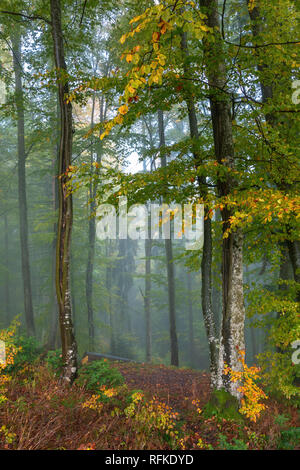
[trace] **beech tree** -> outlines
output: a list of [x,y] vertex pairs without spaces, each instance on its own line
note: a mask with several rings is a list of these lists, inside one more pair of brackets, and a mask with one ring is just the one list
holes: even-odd
[[72,306],[70,286],[70,251],[72,224],[73,216],[72,195],[68,195],[66,186],[67,176],[67,170],[71,164],[72,152],[73,122],[72,124],[72,105],[67,100],[69,89],[64,51],[63,34],[61,20],[61,11],[60,0],[51,0],[51,22],[54,54],[56,69],[58,76],[58,91],[60,111],[60,137],[59,152],[58,175],[59,213],[57,227],[56,270],[56,288],[59,310],[59,317],[62,347],[63,369],[62,377],[64,381],[72,383],[77,374],[77,346],[73,330],[72,315]]

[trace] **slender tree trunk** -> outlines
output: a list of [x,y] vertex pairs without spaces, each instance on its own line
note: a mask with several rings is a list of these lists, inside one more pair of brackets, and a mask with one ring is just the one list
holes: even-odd
[[[53,225],[53,235],[54,233],[53,242],[51,247],[52,269],[52,288],[51,292],[52,296],[50,325],[50,329],[46,349],[55,350],[58,331],[58,321],[59,317],[58,312],[58,307],[56,293],[56,264],[57,224],[56,220]],[[57,171],[59,151],[59,116],[60,118],[59,109],[59,104],[57,99],[57,110],[55,122],[51,123],[54,130],[53,134],[54,144],[53,149],[52,172],[51,190],[52,194],[52,209],[54,215],[58,208],[58,181],[57,177],[58,171]]]
[[[223,306],[222,323],[222,350],[220,356],[220,371],[222,367],[222,359],[234,370],[241,370],[241,364],[239,360],[239,351],[245,350],[244,328],[245,322],[245,317],[243,287],[243,235],[241,229],[230,232],[227,238],[223,238],[222,275]],[[207,25],[215,30],[215,40],[213,49],[211,42],[203,41],[206,67],[210,90],[210,102],[216,160],[220,165],[224,165],[229,169],[234,169],[234,149],[232,132],[231,105],[227,95],[219,90],[226,90],[226,69],[223,57],[223,51],[219,20],[218,5],[218,0],[202,0],[201,5],[206,7]],[[227,176],[225,180],[218,180],[218,189],[220,197],[228,195],[237,184],[231,177]],[[233,384],[228,376],[223,376],[220,385],[225,387],[228,392],[240,399],[237,383]],[[229,228],[229,219],[232,214],[231,209],[226,206],[222,212],[223,226],[223,234]]]
[[[110,329],[110,354],[116,354],[116,349],[115,328],[114,319],[112,305],[113,305],[112,298],[112,266],[109,264],[106,269],[106,287],[108,295],[108,318]],[[106,240],[106,259],[109,260],[111,253],[111,240]]]
[[188,329],[189,333],[188,335],[189,345],[189,349],[190,363],[191,367],[195,367],[195,354],[194,333],[194,318],[193,313],[192,292],[192,282],[191,273],[187,271],[187,282],[188,304]]
[[56,278],[56,288],[59,311],[60,326],[62,349],[63,367],[62,380],[68,383],[72,383],[77,374],[77,346],[73,330],[72,315],[72,307],[70,285],[70,253],[72,222],[73,215],[72,200],[72,195],[68,195],[66,187],[67,179],[66,172],[71,163],[72,151],[72,108],[71,103],[66,103],[66,96],[69,92],[68,81],[66,77],[67,71],[64,54],[64,49],[62,28],[61,21],[61,9],[60,0],[50,0],[52,29],[52,35],[54,50],[55,63],[58,75],[58,88],[60,111],[60,140],[58,173],[59,213],[57,227]]
[[144,306],[145,310],[146,332],[146,362],[151,362],[152,356],[152,339],[151,316],[151,301],[150,297],[151,293],[151,247],[152,243],[149,232],[148,237],[145,241],[145,258],[146,256],[145,265],[145,285]]
[[[176,316],[175,293],[175,270],[173,260],[173,252],[172,241],[170,237],[169,239],[165,239],[165,246],[167,269],[168,288],[169,310],[170,339],[171,351],[171,365],[179,366],[178,343],[176,327]],[[159,143],[160,148],[165,146],[165,139],[164,126],[163,113],[160,109],[158,112],[159,140],[160,144]],[[165,155],[161,155],[161,164],[162,168],[166,168],[166,164],[167,164]]]
[[10,278],[9,255],[9,236],[8,217],[6,212],[4,215],[4,256],[5,276],[4,293],[5,299],[5,324],[7,328],[10,323],[11,308],[10,295]]
[[20,32],[15,24],[15,31],[12,36],[13,62],[15,78],[15,92],[17,115],[18,152],[18,189],[19,211],[20,228],[21,258],[24,296],[24,305],[26,326],[28,335],[35,335],[34,313],[33,312],[32,295],[28,237],[27,199],[26,186],[26,163],[25,140],[24,100],[23,95],[21,55],[21,39]]
[[[56,246],[57,242],[56,238],[57,228],[57,224],[55,221],[53,229],[54,236],[52,245],[51,249],[52,265],[52,301],[51,316],[50,331],[49,335],[47,349],[54,349],[55,347],[57,335],[58,325],[58,307],[56,293]],[[52,202],[53,212],[55,213],[57,209],[57,177],[55,176],[53,177],[52,188]],[[57,175],[57,158],[56,156],[53,160],[54,175],[56,175]],[[56,148],[56,155],[57,157],[57,146]]]
[[[90,210],[88,228],[88,255],[86,273],[86,295],[87,311],[88,321],[89,343],[89,350],[94,351],[95,330],[94,325],[93,297],[93,268],[95,248],[96,230],[95,218],[94,216],[95,206],[93,184],[91,180],[89,190],[90,206]],[[91,129],[93,129],[94,125],[95,95],[93,97],[92,109],[91,122]],[[93,170],[93,164],[94,160],[93,145],[91,148],[91,159],[90,163],[91,173]],[[93,139],[93,134],[91,138]]]

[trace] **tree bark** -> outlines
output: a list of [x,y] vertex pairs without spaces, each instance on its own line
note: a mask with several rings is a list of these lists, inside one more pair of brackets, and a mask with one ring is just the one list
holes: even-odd
[[[166,237],[165,242],[165,246],[167,269],[168,289],[169,311],[170,340],[171,352],[171,365],[178,366],[179,364],[178,347],[178,343],[176,325],[176,315],[175,292],[175,270],[173,260],[173,251],[172,242],[171,238],[167,239]],[[165,139],[164,126],[163,113],[160,109],[158,112],[159,142],[159,147],[161,148],[165,146]],[[166,160],[166,156],[162,154],[161,157],[161,164],[162,168],[166,168],[167,163]]]
[[[229,232],[228,238],[223,238],[222,254],[222,280],[223,302],[222,327],[222,350],[220,356],[220,371],[222,367],[222,360],[235,371],[241,370],[241,364],[239,360],[239,351],[245,350],[244,328],[245,318],[243,287],[243,235],[240,229]],[[234,169],[235,159],[232,131],[231,104],[227,94],[220,90],[226,90],[226,69],[223,57],[223,48],[219,21],[218,0],[202,0],[201,5],[206,8],[207,25],[214,30],[215,37],[214,48],[211,42],[203,40],[204,53],[206,65],[206,71],[209,83],[211,115],[213,130],[215,153],[218,164],[226,166],[230,170]],[[228,195],[237,184],[228,173],[225,179],[217,181],[219,195],[222,197]],[[239,383],[232,383],[229,376],[223,376],[219,386],[224,386],[226,390],[236,397],[241,398],[238,391]],[[229,219],[232,214],[230,207],[225,206],[222,212],[223,226],[223,234],[229,227]]]
[[10,279],[9,256],[9,242],[8,221],[8,217],[6,212],[4,215],[4,256],[5,276],[4,293],[5,301],[5,326],[8,327],[10,323],[11,310],[10,293]]
[[[216,385],[217,381],[219,342],[217,336],[217,330],[214,317],[212,303],[212,239],[211,220],[209,216],[209,208],[205,205],[204,214],[204,240],[202,252],[201,272],[202,284],[202,293],[201,297],[202,307],[202,312],[209,346],[210,356],[210,374],[211,372],[210,382],[213,389]],[[201,165],[202,159],[196,144],[199,139],[199,135],[197,118],[194,101],[193,97],[189,94],[186,98],[186,102],[188,111],[190,134],[193,141],[193,156],[196,168]],[[207,195],[206,177],[198,177],[197,180],[199,188],[199,194],[204,200]],[[183,32],[181,40],[181,47],[185,55],[188,57],[187,34]],[[184,70],[186,77],[188,74],[188,68],[184,64]]]
[[146,333],[146,362],[151,362],[152,356],[152,339],[151,316],[151,301],[150,297],[151,293],[151,248],[152,242],[150,237],[150,233],[148,233],[148,237],[145,241],[145,284],[144,307],[145,311]]
[[[95,249],[96,230],[96,226],[94,214],[95,209],[94,190],[93,183],[91,180],[89,190],[90,206],[90,210],[88,226],[88,255],[86,271],[86,294],[87,312],[88,322],[89,350],[94,352],[95,331],[94,322],[93,299],[93,269]],[[92,103],[91,128],[92,130],[94,127],[95,94]],[[93,163],[94,159],[93,146],[91,148],[91,158],[90,165],[91,173],[93,170]],[[93,139],[93,134],[91,138]]]
[[[56,345],[58,330],[58,321],[59,317],[58,312],[58,307],[56,293],[56,264],[57,224],[56,220],[53,225],[53,242],[51,246],[52,270],[52,286],[51,293],[52,299],[51,308],[50,329],[48,339],[45,348],[47,350],[51,350],[55,349]],[[54,120],[50,124],[53,129],[53,143],[54,141],[53,150],[51,185],[52,207],[53,214],[55,214],[58,208],[58,181],[57,177],[58,171],[57,171],[59,151],[59,104],[57,99],[56,115]]]
[[72,307],[70,285],[70,249],[73,213],[72,200],[72,195],[68,195],[66,186],[67,180],[66,172],[71,163],[72,151],[72,108],[71,103],[67,103],[66,97],[69,93],[69,87],[67,77],[67,69],[65,61],[63,38],[61,19],[61,9],[60,0],[50,0],[52,32],[54,51],[55,64],[58,75],[58,90],[60,110],[60,137],[59,156],[58,175],[59,213],[57,227],[56,273],[56,288],[59,311],[60,326],[62,349],[63,367],[62,380],[68,383],[72,383],[77,374],[77,345],[73,330],[72,315]]
[[18,190],[19,210],[20,232],[21,254],[22,273],[24,296],[24,306],[26,327],[28,335],[35,336],[35,331],[34,314],[33,310],[31,281],[30,262],[28,242],[28,227],[27,204],[26,179],[26,163],[25,140],[25,130],[24,107],[22,75],[21,46],[21,35],[16,24],[15,31],[12,37],[13,61],[15,80],[15,94],[17,114],[18,153]]
[[192,368],[195,367],[195,353],[194,332],[194,318],[193,313],[192,292],[192,282],[191,273],[187,271],[187,282],[188,304],[188,332],[189,350],[189,354],[190,364]]

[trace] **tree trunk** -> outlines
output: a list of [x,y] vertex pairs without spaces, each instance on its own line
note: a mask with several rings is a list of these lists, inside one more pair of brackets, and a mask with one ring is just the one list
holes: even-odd
[[[53,229],[54,236],[53,241],[51,248],[52,266],[52,291],[53,297],[52,301],[51,316],[50,331],[49,335],[47,348],[51,350],[51,349],[55,349],[56,340],[57,336],[58,318],[58,307],[56,295],[56,247],[57,241],[56,237],[57,229],[57,224],[55,221]],[[57,176],[57,156],[58,152],[56,147],[56,156],[53,160],[54,175],[52,185],[52,200],[53,212],[55,213],[57,209]]]
[[19,209],[20,231],[21,255],[22,272],[24,295],[24,304],[26,328],[28,335],[35,335],[34,313],[33,312],[32,295],[28,237],[27,203],[26,184],[26,169],[25,134],[24,107],[22,77],[21,44],[21,36],[16,24],[15,31],[12,37],[13,61],[15,80],[15,94],[17,114],[18,153],[18,191]]
[[[165,246],[167,269],[168,288],[169,310],[170,339],[171,353],[171,365],[179,366],[178,347],[178,343],[176,327],[176,317],[175,294],[175,277],[173,259],[173,252],[172,241],[170,237],[169,239],[165,239]],[[164,128],[163,113],[160,109],[158,112],[159,142],[159,146],[160,148],[165,146],[165,137]],[[165,155],[161,155],[161,164],[162,168],[166,168],[166,164],[167,164]]]
[[[212,241],[211,220],[208,213],[210,208],[205,207],[204,212],[204,240],[202,252],[201,272],[202,284],[202,293],[201,297],[202,305],[202,312],[209,346],[210,356],[210,374],[211,372],[210,382],[212,387],[216,387],[218,364],[218,354],[219,342],[217,336],[217,330],[212,305]],[[196,143],[199,139],[199,135],[197,118],[193,96],[189,94],[186,98],[188,113],[190,133],[193,143],[193,155],[196,168],[201,164],[202,160],[199,150]],[[199,188],[199,194],[204,200],[207,195],[206,177],[198,177],[197,180]],[[187,34],[183,32],[181,40],[181,47],[185,56],[188,56]],[[184,65],[185,76],[188,76],[188,67]]]
[[4,255],[5,277],[4,293],[5,301],[5,326],[8,327],[10,323],[11,308],[10,295],[10,279],[9,256],[9,238],[8,225],[8,221],[7,212],[4,215]]
[[144,307],[145,311],[146,333],[146,362],[151,362],[152,356],[152,339],[151,316],[151,305],[150,301],[151,289],[151,248],[152,242],[150,236],[151,236],[148,229],[148,237],[145,241],[145,284]]
[[192,368],[195,367],[195,354],[194,333],[194,322],[193,313],[192,292],[192,284],[191,273],[187,271],[187,282],[188,304],[188,330],[189,354],[190,364]]
[[[58,321],[59,317],[58,312],[58,307],[56,295],[56,247],[57,241],[56,237],[57,233],[57,222],[55,221],[53,225],[53,242],[51,246],[52,270],[52,286],[51,293],[52,299],[51,308],[50,329],[48,339],[45,348],[51,350],[55,349],[56,345],[58,330]],[[52,207],[53,214],[55,214],[58,208],[58,181],[57,176],[58,172],[57,170],[59,150],[59,104],[57,99],[57,108],[56,119],[50,123],[53,128],[53,140],[54,142],[53,151],[51,183]]]
[[[243,236],[241,230],[230,231],[228,238],[223,238],[222,254],[222,280],[223,302],[222,327],[222,356],[220,353],[220,370],[222,366],[222,360],[235,371],[242,370],[238,352],[245,349],[244,329],[245,317],[243,287]],[[206,7],[207,21],[208,26],[214,29],[215,33],[214,48],[211,42],[203,41],[207,75],[210,89],[210,102],[216,160],[218,164],[223,165],[230,169],[234,169],[234,149],[232,131],[231,104],[227,94],[219,90],[226,90],[226,69],[224,61],[217,0],[202,0],[202,6]],[[237,184],[232,177],[228,176],[223,180],[217,180],[219,194],[221,197],[229,194]],[[240,384],[231,382],[229,376],[223,376],[219,386],[225,386],[226,390],[239,399],[240,395],[237,389]],[[229,225],[229,219],[232,214],[231,209],[226,206],[222,211],[223,227],[224,235]]]
[[72,315],[72,307],[70,287],[70,250],[73,212],[72,203],[72,195],[68,196],[66,187],[67,179],[66,172],[71,163],[72,151],[72,108],[71,104],[66,102],[66,97],[69,93],[66,64],[65,62],[63,38],[61,20],[61,11],[60,0],[50,0],[51,11],[52,33],[55,63],[58,75],[58,90],[60,110],[60,139],[59,156],[58,175],[59,213],[57,227],[56,274],[56,288],[59,311],[60,326],[62,349],[63,367],[62,380],[68,383],[72,383],[77,374],[77,346],[73,330]]
[[[93,183],[91,180],[89,189],[90,209],[89,219],[88,226],[88,255],[86,271],[86,294],[87,312],[88,322],[89,350],[94,351],[95,330],[94,325],[93,297],[93,269],[95,248],[96,230],[96,226],[94,214],[95,208],[94,191],[93,187]],[[93,97],[92,109],[91,122],[91,130],[94,126],[95,94]],[[91,158],[90,165],[91,173],[93,170],[93,159],[94,161],[93,145],[91,148]],[[93,135],[91,137],[93,140]]]

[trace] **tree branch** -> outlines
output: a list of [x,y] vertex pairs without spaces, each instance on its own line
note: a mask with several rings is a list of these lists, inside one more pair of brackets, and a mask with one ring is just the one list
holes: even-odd
[[20,16],[26,19],[35,20],[37,20],[38,19],[43,21],[50,25],[51,25],[51,21],[46,18],[39,15],[35,15],[31,16],[23,14],[23,13],[7,11],[5,10],[0,10],[0,13],[5,14],[7,14],[15,16]]

